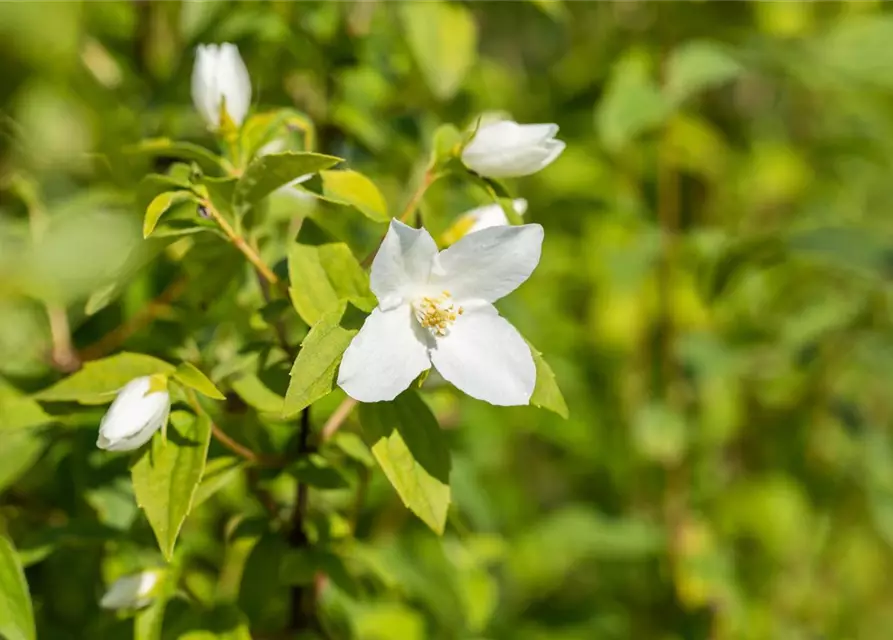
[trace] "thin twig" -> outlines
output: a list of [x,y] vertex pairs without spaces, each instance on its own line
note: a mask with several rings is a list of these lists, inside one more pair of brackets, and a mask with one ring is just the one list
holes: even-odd
[[[314,591],[312,587],[308,588],[299,585],[293,587],[291,591],[291,617],[289,630],[293,632],[301,632],[315,627],[315,612]],[[299,481],[297,488],[295,505],[292,517],[292,524],[289,539],[290,546],[294,549],[299,549],[307,547],[309,543],[304,527],[309,495],[309,485]],[[297,453],[299,457],[305,456],[309,450],[310,422],[310,408],[306,407],[302,412]]]
[[186,292],[188,283],[184,277],[172,283],[158,296],[132,318],[105,335],[96,342],[86,347],[79,352],[79,356],[82,361],[94,360],[112,352],[132,336],[168,309],[171,303]]
[[273,285],[282,286],[279,279],[271,269],[266,264],[258,254],[246,241],[241,235],[237,233],[225,218],[214,206],[209,200],[205,199],[200,203],[208,213],[215,221],[230,240],[243,254],[256,269],[266,281]]
[[320,436],[320,441],[325,442],[331,439],[349,416],[358,403],[357,401],[352,398],[348,397],[339,405],[326,422],[323,427]]

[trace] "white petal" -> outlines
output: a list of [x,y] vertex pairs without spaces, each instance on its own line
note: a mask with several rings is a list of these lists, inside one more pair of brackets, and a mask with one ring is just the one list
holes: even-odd
[[430,280],[434,289],[449,291],[455,301],[461,304],[470,299],[480,299],[493,302],[508,294],[526,281],[539,262],[544,232],[539,224],[526,224],[519,226],[505,226],[493,227],[465,236],[437,256]]
[[225,99],[226,109],[228,114],[235,124],[240,125],[247,113],[251,102],[251,85],[250,76],[236,46],[229,43],[225,43],[220,46],[217,68],[217,78],[219,89]]
[[100,606],[105,609],[136,609],[147,605],[153,600],[151,596],[160,576],[158,571],[146,571],[139,574],[131,575],[120,578],[111,585],[101,599]]
[[196,49],[191,85],[192,96],[195,107],[208,126],[216,128],[219,124],[219,92],[217,88],[215,69],[218,55],[218,46],[213,45],[199,45]]
[[466,394],[495,405],[527,405],[536,383],[535,365],[529,347],[514,327],[497,313],[491,304],[464,314],[457,319],[446,336],[437,338],[435,347],[431,351],[432,363],[444,378]]
[[473,154],[485,154],[528,146],[534,146],[552,138],[556,135],[559,129],[558,125],[553,123],[521,125],[513,121],[501,121],[483,125],[479,128],[474,137],[465,147],[464,153]]
[[156,391],[148,394],[150,383],[150,377],[141,377],[133,380],[123,387],[105,415],[102,419],[97,444],[99,448],[114,451],[133,450],[145,444],[167,419],[170,407],[170,399],[168,391]]
[[345,352],[338,374],[338,385],[351,397],[362,402],[371,402],[391,400],[408,387],[421,372],[430,367],[425,334],[413,317],[409,305],[401,305],[385,312],[378,308],[374,309]]
[[[500,204],[492,204],[476,208],[467,212],[461,216],[461,221],[468,221],[471,225],[465,233],[472,233],[491,227],[508,225],[509,222]],[[522,198],[518,198],[513,201],[513,208],[518,214],[523,216],[527,209],[528,204],[526,200]]]
[[400,302],[404,296],[411,295],[411,290],[427,282],[433,260],[437,253],[437,246],[427,230],[412,228],[397,220],[391,220],[389,229],[372,263],[370,279],[370,288],[377,297],[382,307],[386,309]]

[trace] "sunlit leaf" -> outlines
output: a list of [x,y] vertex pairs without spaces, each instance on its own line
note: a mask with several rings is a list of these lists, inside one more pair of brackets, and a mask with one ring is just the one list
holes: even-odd
[[378,222],[387,222],[390,218],[384,197],[374,183],[367,176],[352,170],[332,170],[320,172],[323,188],[323,198],[329,201],[352,206],[372,220]]
[[566,419],[569,415],[567,405],[551,368],[537,349],[528,343],[533,357],[536,369],[536,383],[530,399],[530,404],[553,412]]
[[113,356],[85,363],[81,370],[50,387],[33,395],[36,400],[49,402],[74,401],[83,404],[102,404],[111,401],[118,390],[135,378],[157,374],[172,374],[176,367],[154,357],[142,354],[123,352]]
[[210,419],[204,414],[197,417],[185,411],[173,411],[170,417],[167,442],[163,443],[161,437],[155,437],[132,466],[131,473],[137,502],[144,511],[153,530],[163,555],[169,560],[172,556],[175,543],[184,522],[192,507],[196,493],[204,472],[211,433]]
[[143,237],[146,238],[150,236],[155,229],[160,219],[174,204],[189,201],[197,202],[197,198],[189,192],[185,191],[168,191],[160,194],[154,198],[148,206],[145,213],[143,225]]
[[179,365],[171,376],[184,385],[197,391],[207,397],[223,401],[225,397],[207,376],[190,363],[184,362]]
[[433,413],[414,391],[407,391],[391,402],[360,404],[359,413],[364,432],[372,443],[372,453],[405,505],[438,534],[443,534],[451,496],[449,481],[451,463],[448,443]]
[[315,324],[326,313],[338,307],[342,301],[347,301],[368,312],[376,305],[369,288],[369,277],[345,243],[333,243],[318,245],[308,245],[296,243],[290,247],[288,258],[291,298],[298,313],[310,325]]
[[250,163],[238,181],[233,194],[234,205],[238,211],[257,202],[275,190],[306,174],[313,174],[342,162],[341,158],[321,154],[301,152],[284,152],[260,157]]
[[0,636],[8,640],[35,640],[36,632],[30,593],[18,555],[11,541],[6,536],[0,536]]

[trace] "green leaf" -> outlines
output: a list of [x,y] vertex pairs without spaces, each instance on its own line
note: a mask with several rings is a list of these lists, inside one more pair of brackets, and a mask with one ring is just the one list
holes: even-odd
[[290,373],[290,381],[282,411],[283,418],[292,417],[311,404],[330,393],[335,386],[337,370],[344,352],[359,329],[360,322],[355,309],[342,303],[338,308],[323,315],[310,331],[304,341]]
[[202,478],[194,497],[192,508],[196,508],[236,478],[247,465],[244,459],[231,456],[226,456],[207,461]]
[[888,90],[893,88],[893,77],[890,72],[893,67],[893,47],[889,46],[893,38],[893,15],[857,15],[833,22],[831,28],[812,43],[815,50],[814,64],[823,71],[818,78],[828,75],[828,71],[833,71],[845,87],[851,87],[858,82]]
[[137,504],[144,510],[155,535],[162,553],[167,560],[171,559],[175,543],[184,522],[192,507],[196,493],[204,472],[211,433],[211,422],[207,415],[203,414],[197,417],[185,411],[176,411],[171,414],[167,443],[156,437],[132,466],[131,472]]
[[137,144],[124,149],[125,153],[141,156],[160,156],[173,157],[195,161],[204,170],[212,172],[218,172],[227,168],[224,159],[215,155],[203,147],[190,143],[173,141],[167,138],[156,138],[144,140]]
[[4,432],[2,436],[2,446],[0,446],[0,492],[18,480],[38,460],[46,445],[45,438],[41,436],[39,430],[27,429],[18,429]]
[[36,400],[51,402],[74,401],[83,404],[103,404],[111,400],[118,390],[135,378],[157,374],[172,374],[176,367],[154,357],[142,354],[123,352],[116,355],[86,363],[81,370],[50,387],[33,395]]
[[359,415],[364,431],[372,442],[372,453],[405,505],[438,534],[443,534],[450,501],[449,475],[451,466],[449,445],[432,412],[415,391],[406,391],[393,401],[359,405]]
[[182,362],[177,368],[172,375],[177,380],[184,385],[195,390],[209,398],[220,400],[225,400],[225,395],[219,391],[210,379],[192,364],[187,362]]
[[340,158],[321,154],[301,152],[285,152],[266,155],[253,160],[239,179],[234,191],[233,198],[237,211],[254,204],[273,191],[304,175],[315,173],[344,161]]
[[35,640],[36,632],[30,594],[22,566],[15,548],[10,540],[4,536],[0,536],[0,637],[10,640]]
[[18,429],[25,429],[42,426],[53,422],[52,416],[48,415],[37,402],[4,381],[0,378],[0,431]]
[[645,56],[634,53],[623,58],[615,64],[604,95],[596,111],[596,127],[603,144],[610,151],[618,151],[637,137],[663,123],[670,112],[670,105],[650,75],[649,62]]
[[675,49],[667,62],[666,83],[664,89],[665,94],[672,103],[677,105],[696,94],[719,86],[737,77],[742,71],[741,65],[727,54],[719,44],[707,41],[691,41]]
[[385,199],[375,184],[367,176],[352,170],[332,170],[320,172],[323,188],[323,199],[336,203],[352,206],[372,220],[378,222],[386,222],[390,220]]
[[280,415],[283,409],[284,398],[270,389],[255,374],[247,374],[230,383],[234,391],[250,406],[264,413]]
[[289,250],[288,261],[291,299],[301,318],[311,326],[318,322],[324,314],[337,308],[342,301],[349,301],[362,310],[371,311],[376,303],[369,288],[369,277],[345,243],[333,243],[318,245],[309,245],[294,243]]
[[432,153],[430,165],[434,167],[444,164],[453,158],[458,156],[465,136],[453,124],[445,124],[438,127],[433,136]]
[[312,151],[312,146],[315,136],[315,129],[313,123],[304,113],[291,109],[281,109],[271,112],[256,114],[247,119],[242,125],[241,142],[243,157],[251,159],[266,145],[277,140],[292,139],[295,131],[303,133],[303,150]]
[[153,199],[148,206],[145,213],[143,225],[143,237],[148,238],[155,229],[160,219],[173,205],[187,201],[198,202],[197,198],[191,193],[186,191],[168,191],[160,194]]
[[317,454],[310,454],[288,467],[287,472],[300,482],[321,489],[336,489],[347,488],[349,484],[343,474],[324,458]]
[[556,22],[564,22],[569,18],[570,14],[563,0],[527,0]]
[[530,399],[530,404],[545,409],[552,411],[567,420],[569,414],[567,406],[552,370],[539,351],[528,342],[534,361],[536,369],[536,384]]
[[376,463],[367,446],[357,434],[341,430],[329,441],[346,455],[366,467],[371,467]]
[[198,188],[199,192],[203,189],[208,198],[217,210],[224,214],[233,214],[233,201],[236,187],[238,183],[238,179],[233,177],[217,178],[206,177]]
[[442,100],[455,96],[469,69],[475,64],[477,53],[477,28],[475,20],[467,8],[460,4],[439,2],[406,2],[400,4],[399,9],[408,44],[429,87],[435,96]]

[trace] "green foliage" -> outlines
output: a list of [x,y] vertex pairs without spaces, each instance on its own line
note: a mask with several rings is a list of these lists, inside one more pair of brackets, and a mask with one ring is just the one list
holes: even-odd
[[4,594],[0,602],[0,635],[9,640],[34,640],[36,634],[32,606],[24,573],[15,548],[7,537],[0,535],[0,593]]
[[166,559],[170,560],[178,536],[185,520],[191,509],[204,472],[211,433],[211,422],[207,415],[202,414],[198,416],[182,411],[173,411],[170,417],[167,442],[162,442],[161,437],[156,437],[133,464],[131,470],[135,497],[138,505],[143,509],[154,532],[160,548]]
[[443,533],[451,497],[449,482],[450,460],[448,445],[433,413],[415,392],[407,391],[391,402],[364,404],[360,406],[360,419],[376,460],[406,506],[436,533]]
[[[0,3],[0,538],[0,637],[10,640],[281,638],[488,640],[857,638],[888,640],[893,556],[893,342],[890,323],[893,4],[878,2],[619,3],[587,2],[444,2],[182,2],[54,3]],[[391,403],[356,403],[336,383],[343,353],[378,302],[370,290],[370,266],[392,217],[427,228],[443,248],[472,227],[465,211],[498,203],[512,224],[539,223],[545,230],[541,261],[528,281],[496,304],[529,343],[537,374],[529,407],[497,407],[468,397],[429,369]],[[460,152],[480,124],[499,115],[523,123],[555,123],[566,148],[553,164],[529,176],[498,181],[468,172]],[[135,452],[107,452],[95,446],[105,407],[128,381],[144,374],[171,392],[172,427]],[[189,99],[197,44],[236,42],[253,90],[245,119],[208,127]],[[163,575],[144,609],[108,611],[98,601],[119,577],[157,570]],[[510,205],[516,197],[529,203],[522,217]]]
[[134,378],[159,374],[170,374],[175,371],[175,367],[161,360],[144,354],[123,352],[106,358],[86,363],[83,369],[33,396],[38,400],[49,402],[73,401],[85,404],[102,404],[111,401],[117,391]]

